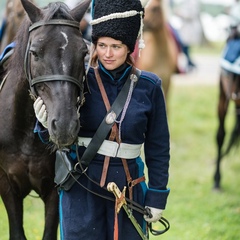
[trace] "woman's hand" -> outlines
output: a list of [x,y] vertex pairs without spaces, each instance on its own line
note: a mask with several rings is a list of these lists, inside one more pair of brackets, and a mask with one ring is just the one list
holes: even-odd
[[45,104],[44,104],[42,99],[40,98],[42,97],[38,97],[34,103],[33,105],[36,117],[41,124],[46,128],[47,128],[47,117],[48,117]]
[[144,215],[144,219],[148,222],[150,223],[152,222],[156,222],[160,220],[162,216],[163,211],[164,210],[155,208],[147,206],[144,208],[148,208],[149,211],[150,209],[150,214],[148,215]]

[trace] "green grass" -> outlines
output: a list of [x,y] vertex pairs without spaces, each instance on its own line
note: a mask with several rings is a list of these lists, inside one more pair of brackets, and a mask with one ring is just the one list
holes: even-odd
[[[44,210],[42,201],[39,199],[28,196],[24,201],[24,223],[25,233],[27,237],[27,239],[32,240],[41,240],[42,238],[43,229],[44,223]],[[1,240],[5,240],[9,239],[8,228],[8,223],[6,211],[3,205],[1,198],[0,199],[0,238]],[[32,194],[36,195],[35,193]]]
[[[171,229],[161,237],[162,240],[235,240],[239,239],[240,209],[239,201],[240,191],[238,185],[240,181],[240,162],[237,154],[231,154],[222,161],[222,192],[215,192],[212,190],[213,182],[213,174],[215,167],[215,157],[216,153],[215,138],[217,123],[216,111],[218,91],[217,86],[175,86],[172,91],[169,107],[169,119],[171,135],[171,156],[170,179],[169,185],[171,189],[167,207],[164,214],[167,219],[171,222]],[[234,112],[231,104],[227,121],[227,128],[229,131],[233,123]]]
[[[216,86],[172,86],[169,102],[169,121],[171,136],[171,156],[170,177],[169,186],[171,190],[168,201],[167,208],[164,212],[164,216],[169,220],[171,227],[168,232],[159,237],[151,236],[151,240],[240,240],[239,228],[240,224],[240,190],[239,186],[240,180],[240,163],[237,152],[231,154],[222,161],[222,192],[216,192],[212,191],[216,149],[215,144],[215,136],[217,125],[216,108],[217,102],[218,90]],[[41,240],[43,225],[43,206],[40,200],[35,198],[27,197],[25,201],[25,208],[24,223],[27,237],[31,240]],[[0,240],[8,240],[8,224],[5,210],[0,200]],[[233,121],[233,107],[231,104],[227,122],[227,129],[230,129]],[[159,224],[154,224],[154,228],[159,228]]]

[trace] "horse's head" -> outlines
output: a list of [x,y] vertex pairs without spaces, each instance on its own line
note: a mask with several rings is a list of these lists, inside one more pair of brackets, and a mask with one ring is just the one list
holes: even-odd
[[163,1],[161,0],[149,0],[145,8],[144,25],[144,30],[149,31],[154,31],[158,32],[164,25],[166,21],[165,22],[165,18],[164,11],[165,13]]
[[71,145],[76,139],[80,126],[78,109],[83,95],[83,83],[85,76],[84,58],[87,53],[87,47],[79,30],[79,23],[88,7],[90,2],[89,0],[83,2],[75,8],[70,11],[67,6],[63,3],[58,2],[49,4],[46,8],[40,9],[28,0],[21,0],[23,6],[26,11],[31,23],[29,30],[29,35],[24,64],[25,71],[33,94],[42,98],[46,106],[48,117],[48,128],[51,140],[59,147]]

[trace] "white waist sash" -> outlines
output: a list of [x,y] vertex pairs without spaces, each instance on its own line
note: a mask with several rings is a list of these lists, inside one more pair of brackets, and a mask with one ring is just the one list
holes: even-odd
[[[142,144],[131,144],[123,143],[117,144],[119,143],[107,140],[104,140],[97,153],[105,156],[122,158],[129,159],[135,158],[139,156],[141,152],[141,150]],[[78,137],[78,145],[81,146],[87,147],[92,139],[93,138]]]

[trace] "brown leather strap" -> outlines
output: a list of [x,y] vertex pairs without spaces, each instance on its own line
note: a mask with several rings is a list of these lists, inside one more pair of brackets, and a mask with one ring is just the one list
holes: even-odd
[[102,172],[100,183],[100,186],[103,187],[105,185],[107,173],[110,160],[110,157],[109,156],[105,156],[104,161]]
[[[103,187],[105,185],[107,173],[110,160],[110,157],[109,156],[105,156],[103,167],[102,174],[100,182],[100,186]],[[116,123],[115,123],[112,128],[111,133],[109,139],[109,140],[113,141],[116,137],[117,133],[117,127]]]
[[132,192],[132,188],[129,187],[131,182],[132,182],[132,177],[131,177],[127,162],[127,160],[123,158],[122,157],[122,161],[123,165],[127,180],[128,184],[129,194],[129,199],[131,200],[133,199]]
[[131,187],[133,187],[141,182],[145,181],[145,179],[146,181],[145,176],[141,176],[143,177],[140,177],[134,180],[132,180],[131,185]]
[[[94,70],[97,81],[102,97],[107,111],[109,111],[110,107],[110,105],[106,92],[99,74],[98,70],[95,68]],[[110,158],[109,156],[105,156],[102,173],[100,182],[100,186],[102,187],[105,185],[108,168],[109,166]],[[114,240],[118,240],[118,215],[117,211],[118,201],[116,200],[115,204],[115,208],[114,233]],[[111,133],[109,139],[109,140],[113,141],[117,135],[118,128],[117,127],[116,123],[112,126]]]
[[[109,101],[104,87],[101,79],[97,68],[94,69],[94,70],[96,78],[101,94],[107,111],[109,111],[110,107],[111,107]],[[103,167],[102,174],[100,182],[100,186],[103,187],[105,184],[108,168],[110,160],[110,158],[109,156],[105,156]],[[113,141],[115,138],[117,134],[116,127],[117,127],[115,122],[112,128],[111,133],[109,139],[109,140]]]
[[129,199],[132,200],[133,200],[133,193],[132,188],[139,183],[143,181],[145,181],[145,176],[140,177],[134,180],[132,180],[132,178],[130,174],[128,166],[127,161],[126,159],[122,159],[122,161],[124,168],[127,179],[128,185],[129,195]]
[[[103,100],[107,111],[111,108],[109,101],[104,87],[100,76],[97,68],[94,69],[94,70],[97,81]],[[122,161],[126,176],[128,184],[129,190],[129,197],[131,201],[133,197],[132,192],[133,182],[131,177],[126,159],[122,159]],[[100,186],[103,187],[105,184],[107,172],[110,160],[110,157],[106,156],[105,156],[102,174],[100,182]],[[109,138],[109,140],[113,141],[116,137],[116,140],[119,144],[120,142],[120,141],[117,134],[118,130],[116,123],[115,123],[112,128],[111,134]]]
[[107,111],[109,111],[111,106],[110,105],[106,92],[101,79],[97,68],[94,68],[94,70],[97,82],[102,96],[105,106]]

